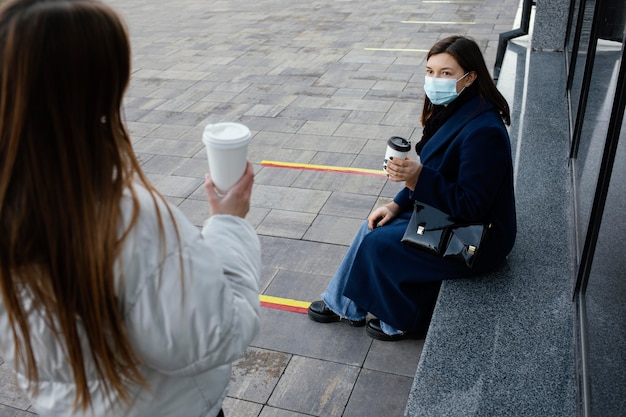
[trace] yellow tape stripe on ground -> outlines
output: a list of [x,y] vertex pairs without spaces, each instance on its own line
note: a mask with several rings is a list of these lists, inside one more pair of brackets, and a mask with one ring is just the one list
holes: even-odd
[[301,301],[289,299],[270,296],[264,295],[259,296],[261,302],[289,306],[291,307],[308,308],[310,304],[310,302]]
[[344,167],[309,164],[291,163],[287,162],[271,161],[264,160],[260,162],[264,166],[283,168],[291,168],[307,170],[328,171],[332,172],[349,173],[362,174],[380,176],[387,176],[382,170],[378,170],[361,168]]

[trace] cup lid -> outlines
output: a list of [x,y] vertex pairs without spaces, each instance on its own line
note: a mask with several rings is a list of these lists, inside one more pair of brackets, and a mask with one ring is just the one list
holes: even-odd
[[411,150],[411,145],[410,141],[398,136],[392,136],[392,137],[388,139],[387,145],[393,149],[400,152],[406,152]]
[[228,146],[233,146],[245,143],[250,139],[251,133],[248,127],[240,123],[228,122],[223,122],[221,123],[209,124],[205,127],[203,135],[203,140],[206,144]]

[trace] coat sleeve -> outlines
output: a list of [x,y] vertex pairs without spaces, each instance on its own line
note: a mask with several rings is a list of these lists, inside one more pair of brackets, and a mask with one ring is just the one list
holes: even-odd
[[226,215],[213,216],[205,224],[201,232],[175,209],[180,237],[179,244],[173,231],[166,232],[167,248],[165,255],[158,247],[158,234],[145,236],[127,244],[133,246],[133,259],[126,259],[130,266],[124,268],[127,293],[125,297],[125,321],[132,346],[143,364],[165,374],[176,376],[197,374],[230,362],[240,357],[259,330],[259,295],[258,284],[261,266],[259,240],[251,225],[243,219]]

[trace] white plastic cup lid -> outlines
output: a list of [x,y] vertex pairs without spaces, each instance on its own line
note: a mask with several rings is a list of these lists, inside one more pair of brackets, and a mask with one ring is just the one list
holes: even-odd
[[235,148],[247,143],[251,137],[251,133],[248,127],[240,123],[224,122],[223,123],[209,124],[205,127],[203,135],[203,141],[206,146],[221,148]]

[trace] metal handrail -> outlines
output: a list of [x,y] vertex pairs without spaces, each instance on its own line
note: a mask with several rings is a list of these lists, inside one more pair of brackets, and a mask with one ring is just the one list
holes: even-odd
[[500,33],[499,38],[498,47],[494,69],[494,80],[498,79],[507,45],[509,40],[521,36],[527,35],[529,31],[531,10],[532,6],[536,5],[536,2],[532,0],[523,0],[522,12],[520,26],[518,29],[514,29],[510,31]]

